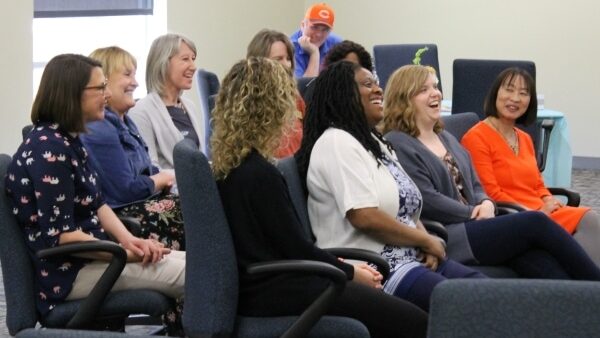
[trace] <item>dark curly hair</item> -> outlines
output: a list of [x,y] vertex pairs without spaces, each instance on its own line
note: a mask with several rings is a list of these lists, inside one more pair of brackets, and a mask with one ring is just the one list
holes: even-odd
[[384,155],[377,141],[373,138],[373,134],[391,150],[391,146],[376,129],[370,127],[367,121],[364,108],[361,102],[359,89],[355,79],[355,73],[363,67],[345,60],[332,64],[320,73],[314,84],[315,89],[313,97],[307,108],[307,112],[305,117],[301,147],[295,155],[299,172],[303,180],[303,185],[306,190],[306,178],[312,150],[319,137],[330,127],[338,128],[347,132],[357,139],[366,150],[372,153],[377,160],[384,160]]
[[364,68],[373,73],[373,65],[371,56],[362,45],[349,40],[345,40],[331,48],[325,57],[324,62],[324,68],[326,68],[330,65],[336,62],[343,60],[347,55],[351,53],[355,53],[359,60],[359,64]]

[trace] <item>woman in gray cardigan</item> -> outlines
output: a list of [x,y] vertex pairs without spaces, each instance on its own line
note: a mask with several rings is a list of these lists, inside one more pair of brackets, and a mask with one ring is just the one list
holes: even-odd
[[384,132],[394,148],[402,165],[420,189],[424,202],[422,216],[442,223],[447,227],[449,235],[447,253],[449,257],[464,263],[492,265],[510,265],[520,276],[533,278],[582,279],[599,280],[600,271],[570,235],[541,212],[532,211],[496,217],[494,204],[485,193],[474,170],[469,156],[456,139],[442,128],[440,111],[442,96],[437,87],[437,78],[433,69],[429,67],[411,65],[402,67],[391,76],[384,95]]
[[182,92],[191,88],[195,69],[196,47],[192,41],[178,34],[167,34],[157,38],[153,42],[148,55],[146,71],[146,80],[148,95],[138,101],[128,114],[137,126],[139,131],[147,146],[149,154],[153,164],[161,169],[173,169],[173,147],[184,138],[192,139],[199,148],[202,126],[192,102],[181,97]]

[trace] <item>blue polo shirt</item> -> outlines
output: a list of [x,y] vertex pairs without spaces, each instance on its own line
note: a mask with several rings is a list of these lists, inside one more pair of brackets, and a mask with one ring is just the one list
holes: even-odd
[[[298,42],[298,40],[302,35],[301,29],[292,34],[290,38],[294,46],[295,72],[295,77],[303,77],[303,75],[306,70],[309,61],[310,55],[305,52],[302,48]],[[330,33],[324,43],[319,47],[321,67],[322,66],[325,56],[330,49],[335,45],[341,42],[343,39],[333,33]]]

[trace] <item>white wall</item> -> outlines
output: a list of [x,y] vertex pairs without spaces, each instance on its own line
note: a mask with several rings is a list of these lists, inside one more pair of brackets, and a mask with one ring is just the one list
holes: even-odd
[[32,100],[32,32],[33,0],[10,1],[6,0],[0,0],[0,45],[4,47],[0,59],[1,74],[0,79],[0,102],[2,102],[0,110],[0,153],[6,153],[13,155],[21,141],[21,128],[30,123],[29,116]]
[[[335,32],[344,37],[359,42],[371,51],[374,44],[395,43],[436,43],[438,47],[442,79],[446,97],[451,98],[452,82],[452,61],[457,58],[515,59],[533,60],[536,64],[538,92],[545,94],[545,107],[565,112],[569,126],[573,155],[580,156],[600,157],[600,139],[597,135],[600,127],[600,110],[597,103],[600,90],[600,21],[596,18],[600,10],[600,2],[584,0],[562,1],[530,0],[432,0],[428,1],[358,0],[327,0],[336,12]],[[316,1],[305,1],[309,4]]]
[[[335,33],[363,44],[370,50],[374,44],[434,42],[438,44],[442,79],[447,97],[451,97],[452,79],[452,61],[456,58],[530,59],[536,63],[539,92],[545,94],[545,106],[566,113],[570,129],[573,155],[600,157],[600,148],[596,130],[600,125],[600,113],[596,102],[600,87],[600,68],[596,64],[600,57],[600,22],[593,16],[600,11],[600,2],[584,0],[553,2],[542,0],[451,0],[431,0],[427,2],[415,2],[388,0],[327,0],[336,11]],[[188,35],[198,46],[198,66],[216,72],[221,79],[233,63],[244,56],[247,43],[258,30],[266,27],[290,33],[297,29],[306,7],[316,1],[280,0],[224,0],[220,1],[194,0],[168,0],[168,29]],[[0,98],[3,103],[0,113],[0,152],[13,153],[20,140],[20,128],[27,123],[32,98],[31,69],[32,52],[31,41],[32,0],[9,1],[0,0],[0,41],[5,47],[0,62],[2,73],[0,80]],[[196,95],[194,88],[189,94]]]

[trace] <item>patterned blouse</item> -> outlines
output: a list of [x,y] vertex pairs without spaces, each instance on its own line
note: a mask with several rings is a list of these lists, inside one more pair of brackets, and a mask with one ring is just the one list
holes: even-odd
[[[416,185],[396,160],[386,157],[382,162],[386,166],[396,182],[399,194],[399,209],[395,218],[399,221],[413,228],[416,228],[422,206],[422,196]],[[382,257],[386,259],[390,265],[391,276],[384,286],[384,291],[388,293],[393,294],[404,277],[410,270],[421,265],[417,258],[421,250],[417,247],[401,247],[390,245],[385,245],[381,253]]]
[[68,296],[78,272],[88,260],[75,257],[56,257],[41,260],[34,255],[39,250],[57,246],[61,233],[80,230],[100,239],[107,239],[97,217],[97,209],[105,203],[96,187],[96,174],[88,167],[87,154],[78,137],[74,137],[60,129],[58,124],[40,123],[34,127],[13,157],[5,178],[7,194],[11,200],[14,214],[22,228],[24,237],[29,248],[35,271],[36,305],[42,317]]

